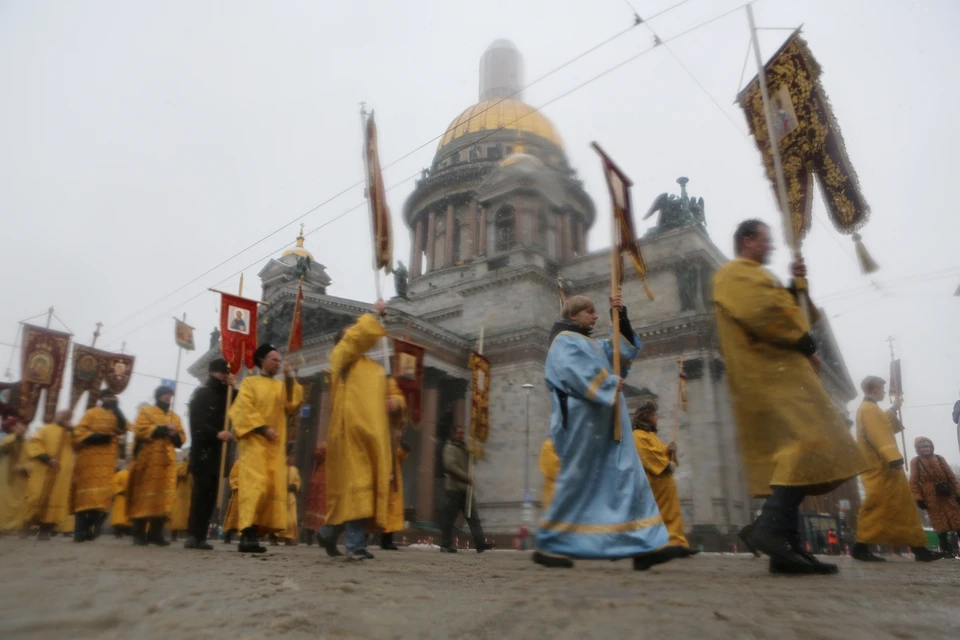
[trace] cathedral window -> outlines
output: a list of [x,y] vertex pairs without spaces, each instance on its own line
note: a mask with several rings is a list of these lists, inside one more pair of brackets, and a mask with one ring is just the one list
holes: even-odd
[[497,213],[495,219],[495,247],[496,251],[507,251],[513,248],[516,244],[516,239],[515,212],[513,207],[509,205],[504,205]]

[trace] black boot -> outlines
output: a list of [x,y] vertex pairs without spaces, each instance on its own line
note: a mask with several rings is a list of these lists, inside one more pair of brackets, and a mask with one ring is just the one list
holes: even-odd
[[164,522],[164,518],[152,518],[149,522],[149,533],[147,538],[148,542],[157,546],[164,547],[171,545],[164,537],[163,532]]
[[242,553],[264,553],[268,550],[259,544],[259,540],[256,534],[256,527],[249,527],[241,532],[240,542],[237,550]]
[[870,550],[868,545],[864,543],[856,543],[851,556],[856,560],[867,562],[885,562],[885,559],[875,555]]
[[37,538],[38,541],[49,541],[51,537],[51,532],[53,531],[54,525],[52,524],[41,524],[39,527],[39,532]]
[[212,550],[213,546],[209,544],[204,540],[192,535],[188,536],[184,544],[184,549],[207,550]]
[[679,546],[667,546],[651,553],[640,556],[633,557],[633,569],[639,571],[644,571],[656,565],[665,563],[683,556],[685,547]]
[[754,528],[754,524],[752,523],[741,528],[738,534],[739,539],[743,542],[748,551],[758,559],[762,554],[754,547],[750,541],[750,536]]
[[226,532],[224,533],[223,542],[225,544],[230,544],[232,540],[232,532]]
[[542,553],[538,551],[535,551],[532,557],[533,562],[549,568],[573,568],[574,564],[572,560],[565,557],[553,556]]
[[384,550],[395,551],[399,550],[398,546],[394,542],[392,533],[383,533],[380,537],[380,548]]
[[337,540],[325,538],[320,529],[318,530],[316,536],[320,547],[324,549],[329,557],[340,557],[343,555],[337,547]]
[[147,535],[147,521],[143,519],[137,519],[132,521],[133,523],[132,530],[133,528],[132,537],[134,546],[147,546],[148,542]]
[[943,554],[932,552],[925,547],[911,547],[911,549],[917,562],[931,562],[944,559],[944,558],[949,557]]
[[797,575],[809,575],[822,573],[805,558],[797,553],[790,541],[789,536],[770,530],[754,528],[748,538],[751,544],[758,550],[770,556],[770,573]]
[[[799,533],[796,533],[789,538],[791,546],[797,554],[805,560],[813,569],[812,573],[822,575],[830,575],[838,573],[839,569],[836,565],[822,562],[813,555],[802,549]],[[771,573],[784,573],[778,570],[779,563],[771,563]]]

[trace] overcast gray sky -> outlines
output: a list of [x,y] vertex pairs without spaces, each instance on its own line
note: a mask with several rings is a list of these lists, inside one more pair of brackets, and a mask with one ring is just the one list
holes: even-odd
[[[528,83],[633,23],[625,0],[488,2],[481,5],[424,0],[413,2],[7,2],[0,3],[0,198],[5,242],[0,258],[5,293],[0,312],[0,342],[12,343],[19,321],[55,305],[57,315],[88,345],[96,321],[106,324],[99,346],[136,353],[138,373],[173,378],[176,360],[172,316],[187,313],[202,348],[218,320],[211,285],[235,291],[241,269],[251,296],[258,290],[257,271],[293,240],[299,224],[292,225],[156,305],[161,297],[361,180],[359,101],[376,108],[384,165],[429,143],[385,172],[390,187],[430,165],[438,137],[460,112],[477,101],[478,59],[491,40],[508,37],[522,50]],[[950,407],[960,393],[960,298],[951,297],[960,282],[960,218],[949,208],[960,130],[955,114],[960,48],[953,33],[960,11],[955,2],[761,0],[754,6],[759,27],[804,27],[874,216],[862,235],[882,270],[871,279],[860,276],[850,240],[831,229],[818,197],[814,227],[805,244],[814,298],[823,298],[853,379],[889,371],[888,335],[894,336],[903,359],[908,437],[929,435],[948,460],[960,461]],[[710,236],[727,253],[735,223],[757,215],[779,226],[770,189],[734,98],[750,40],[742,9],[668,43],[719,106],[714,104],[662,46],[545,107],[600,212],[609,211],[608,197],[590,140],[599,140],[635,181],[634,198],[640,210],[686,174],[692,195],[705,197]],[[307,248],[328,268],[334,295],[373,301],[366,208],[361,206],[308,237]],[[539,107],[652,45],[651,32],[641,26],[525,91],[525,101]],[[666,40],[740,5],[739,0],[691,0],[649,23]],[[304,218],[309,231],[362,203],[362,187],[353,187]],[[399,216],[412,179],[390,190],[398,259],[408,260],[409,240]],[[139,375],[120,401],[130,415],[141,400],[150,400],[158,380]],[[609,215],[601,215],[589,238],[591,250],[607,246]],[[630,0],[643,17],[665,10],[679,0]],[[790,32],[762,31],[763,56],[770,56]],[[772,268],[785,276],[787,255],[782,250]],[[0,344],[4,366],[12,350]],[[751,58],[745,80],[756,74]]]

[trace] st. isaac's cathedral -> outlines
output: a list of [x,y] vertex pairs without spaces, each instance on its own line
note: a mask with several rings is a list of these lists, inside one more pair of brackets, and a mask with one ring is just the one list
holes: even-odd
[[[523,101],[522,58],[514,44],[500,39],[489,46],[480,59],[479,101],[455,117],[441,138],[432,161],[405,202],[401,218],[411,238],[406,291],[389,301],[386,325],[391,334],[427,347],[422,424],[404,437],[414,448],[402,467],[408,528],[421,531],[434,530],[443,495],[440,449],[455,425],[469,426],[470,372],[466,364],[483,328],[483,354],[491,361],[489,437],[476,467],[478,508],[487,534],[514,537],[522,524],[535,525],[542,482],[537,458],[550,421],[550,400],[543,381],[549,331],[559,312],[558,278],[567,293],[591,296],[603,311],[609,294],[610,251],[605,247],[587,251],[587,236],[598,215],[593,201],[569,164],[558,128],[544,115]],[[640,281],[628,274],[624,289],[633,327],[645,344],[628,377],[625,394],[631,409],[648,397],[659,401],[661,438],[671,440],[676,411],[678,371],[681,357],[688,382],[689,406],[679,419],[679,466],[676,474],[685,526],[692,545],[729,551],[739,528],[753,519],[753,509],[739,460],[736,434],[713,315],[711,276],[727,259],[707,234],[703,201],[688,197],[685,178],[679,178],[680,195],[661,195],[653,205],[659,212],[658,223],[641,240],[655,302],[647,303]],[[286,345],[297,287],[297,259],[310,256],[310,269],[304,280],[303,347],[299,375],[308,397],[293,430],[301,476],[310,478],[314,444],[325,439],[331,403],[324,375],[337,331],[371,310],[372,304],[326,294],[331,278],[307,250],[302,236],[295,247],[261,269],[262,299],[271,304],[261,309],[260,342]],[[855,482],[805,505],[804,536],[814,535],[813,529],[852,529],[859,499]],[[841,413],[857,394],[825,318],[814,332],[824,359],[822,381]],[[189,370],[204,380],[208,361],[220,355],[215,343]],[[602,312],[595,335],[608,334],[609,318]]]

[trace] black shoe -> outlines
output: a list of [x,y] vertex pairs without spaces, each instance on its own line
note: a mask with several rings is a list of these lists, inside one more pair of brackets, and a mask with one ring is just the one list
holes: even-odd
[[382,550],[389,551],[398,551],[399,547],[395,544],[394,543],[390,543],[388,544],[381,544],[380,547]]
[[316,535],[320,547],[324,549],[329,557],[340,557],[344,554],[337,549],[336,540],[328,540],[318,531]]
[[238,548],[238,552],[243,553],[266,553],[267,549],[259,544],[257,537],[250,537],[242,536]]
[[852,553],[852,557],[856,560],[864,562],[885,562],[887,560],[872,553],[867,545],[856,544]]
[[484,543],[476,547],[477,553],[482,553],[486,551],[496,549],[496,543]]
[[376,559],[374,555],[365,549],[361,549],[350,553],[348,557],[351,560],[371,560]]
[[449,547],[441,546],[440,548],[440,552],[443,553],[458,553],[457,549],[453,547]]
[[[769,567],[770,574],[781,575],[825,575],[831,573],[817,567],[817,566],[807,562],[790,562],[777,557],[771,557]],[[822,565],[825,567],[833,565]]]
[[738,534],[738,537],[743,543],[749,552],[753,554],[757,559],[762,555],[753,545],[750,540],[750,536],[754,529],[754,524],[752,523],[741,528]]
[[183,545],[185,549],[206,550],[212,550],[213,547],[204,541],[198,539],[190,535],[186,540]]
[[633,569],[639,571],[645,571],[656,565],[665,563],[678,558],[683,557],[683,551],[686,547],[678,546],[667,546],[654,552],[634,557],[633,560]]
[[932,562],[944,559],[949,556],[931,551],[925,547],[913,547],[911,549],[917,562]]
[[778,573],[793,574],[810,574],[819,572],[804,557],[797,553],[787,536],[768,530],[753,528],[748,538],[751,544],[758,550],[768,555],[771,559],[771,571]]
[[535,550],[532,557],[533,562],[549,568],[573,568],[574,564],[572,560],[564,557],[550,556]]
[[697,549],[694,549],[690,547],[684,546],[678,546],[677,557],[680,558],[685,558],[692,557],[699,554],[701,552]]
[[[839,570],[838,566],[834,564],[822,562],[813,555],[804,551],[797,551],[797,554],[806,561],[814,570],[814,574],[825,575],[830,575],[837,574]],[[771,566],[771,571],[773,572],[772,564]]]
[[133,546],[148,546],[147,538],[135,535],[133,537]]
[[36,540],[39,541],[49,541],[51,537],[51,529],[41,525]]

